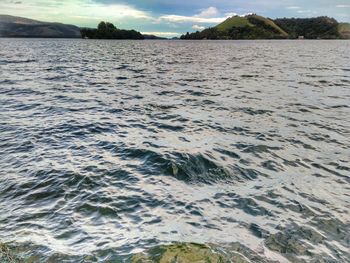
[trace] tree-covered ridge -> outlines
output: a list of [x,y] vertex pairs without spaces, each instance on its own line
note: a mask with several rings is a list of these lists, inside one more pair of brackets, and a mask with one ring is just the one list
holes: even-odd
[[97,39],[144,39],[144,37],[140,32],[133,30],[125,30],[116,28],[112,23],[101,21],[98,26],[97,29],[86,28],[82,28],[81,31],[82,38]]
[[324,17],[318,17],[316,18],[290,18],[276,19],[275,23],[286,30],[289,34],[289,38],[298,38],[298,36],[302,36],[307,39],[315,39],[319,38],[324,39],[337,39],[341,37],[340,33],[338,28],[339,24],[334,18]]
[[331,39],[350,38],[349,24],[339,24],[335,19],[327,17],[308,18],[304,19],[290,18],[286,18],[273,20],[254,14],[243,17],[237,16],[229,18],[215,27],[206,29],[200,32],[190,33],[181,36],[181,39],[295,39],[301,37],[301,36],[307,39]]

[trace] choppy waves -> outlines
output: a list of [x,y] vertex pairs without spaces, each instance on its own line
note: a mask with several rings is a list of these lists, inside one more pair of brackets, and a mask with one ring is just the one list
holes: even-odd
[[12,243],[22,256],[31,256],[42,262],[84,262],[129,261],[131,254],[159,245],[174,242],[192,242],[212,244],[225,251],[237,251],[253,262],[348,262],[350,239],[350,158],[350,86],[349,41],[231,41],[225,42],[133,41],[25,40],[1,39],[0,56],[0,242]]

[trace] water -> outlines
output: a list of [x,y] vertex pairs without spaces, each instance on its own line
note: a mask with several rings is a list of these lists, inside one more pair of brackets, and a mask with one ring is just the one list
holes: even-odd
[[117,262],[130,260],[130,255],[151,247],[178,241],[212,244],[228,251],[234,244],[243,254],[256,256],[255,262],[349,262],[350,226],[350,41],[202,41],[198,42],[164,41],[104,41],[17,39],[0,39],[0,241],[21,248],[21,252],[39,257],[38,262]]

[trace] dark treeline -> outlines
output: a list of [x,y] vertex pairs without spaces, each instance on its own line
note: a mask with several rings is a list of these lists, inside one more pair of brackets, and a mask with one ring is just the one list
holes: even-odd
[[224,33],[218,30],[216,29],[218,28],[208,28],[201,31],[197,31],[193,33],[190,33],[188,31],[185,35],[181,35],[180,39],[185,40],[195,40],[208,39],[212,40],[221,39],[229,39]]
[[220,31],[215,27],[206,29],[200,32],[198,31],[194,33],[186,33],[186,35],[182,35],[180,39],[196,40],[200,39],[221,40],[225,39],[229,40],[248,39],[281,39],[286,38],[275,32],[271,29],[266,29],[267,25],[263,27],[253,27],[249,26],[237,27],[233,27],[226,31]]
[[97,39],[144,39],[144,37],[140,32],[133,30],[125,30],[116,28],[112,23],[106,22],[100,22],[97,29],[86,28],[82,28],[81,30],[81,34],[82,38]]
[[287,18],[277,19],[273,21],[282,28],[289,34],[289,38],[296,38],[299,36],[303,36],[307,39],[315,39],[319,38],[326,39],[333,39],[340,38],[339,28],[339,23],[335,19],[327,17],[319,17],[315,18]]

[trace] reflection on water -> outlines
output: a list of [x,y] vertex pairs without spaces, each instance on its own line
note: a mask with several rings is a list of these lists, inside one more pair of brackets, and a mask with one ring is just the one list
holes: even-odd
[[193,242],[211,245],[226,255],[236,252],[253,262],[348,262],[350,237],[350,156],[350,41],[203,41],[199,42],[165,41],[109,41],[0,39],[0,240],[11,245],[17,255],[31,256],[42,262],[50,260],[60,262],[131,261],[131,255],[153,247],[174,242]]

